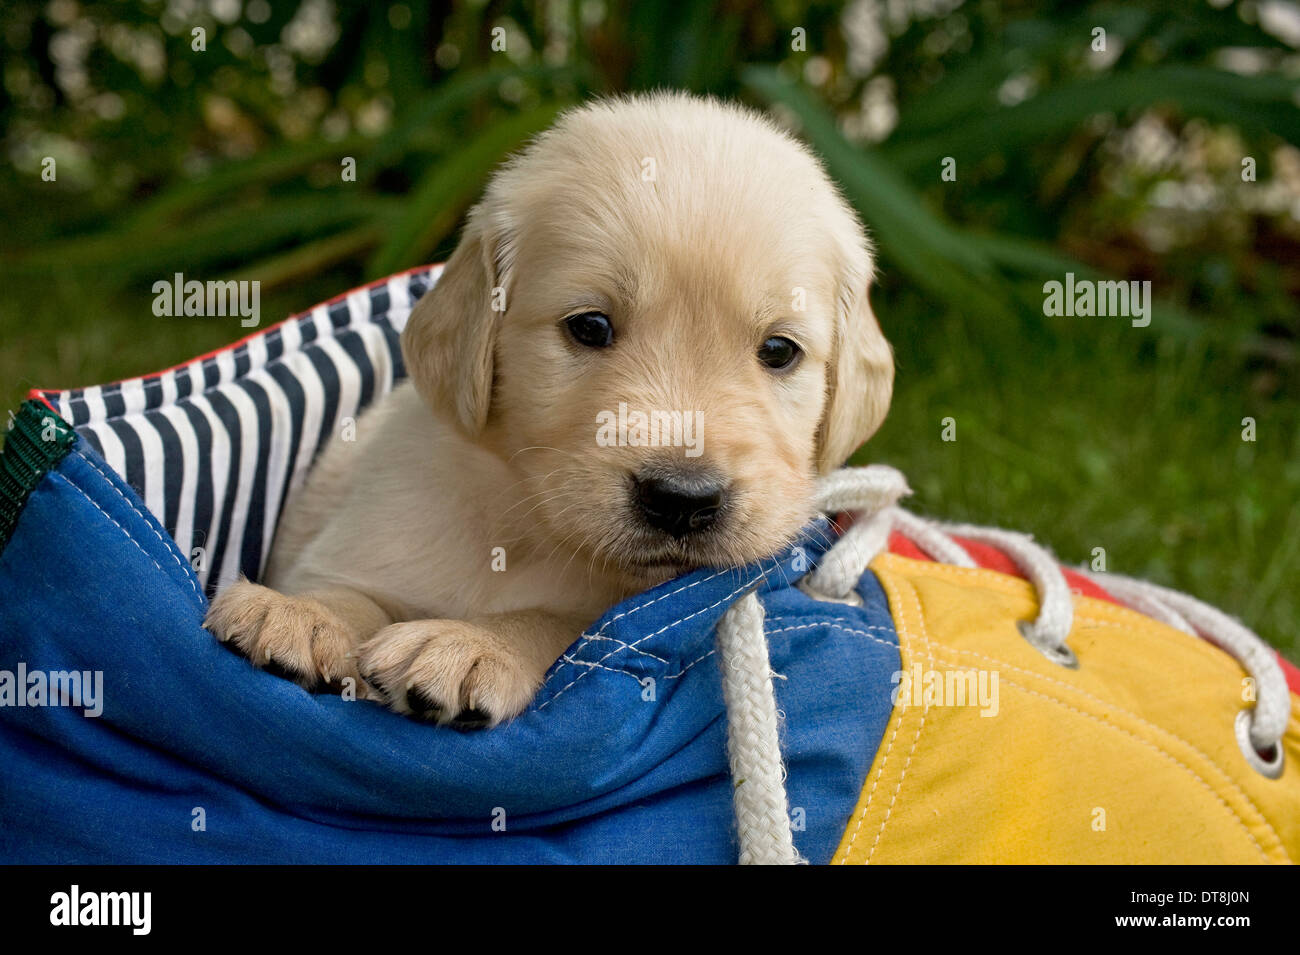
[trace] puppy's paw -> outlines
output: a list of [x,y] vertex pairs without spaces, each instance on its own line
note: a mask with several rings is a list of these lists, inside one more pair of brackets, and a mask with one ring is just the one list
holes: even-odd
[[525,660],[491,632],[474,624],[457,620],[436,619],[394,624],[383,629],[358,649],[361,675],[382,694],[392,710],[463,728],[494,726],[521,713],[529,705],[541,682],[541,674],[532,674]]
[[240,579],[220,592],[212,603],[204,620],[204,627],[258,666],[285,677],[310,690],[337,683],[349,677],[357,681],[358,696],[364,695],[355,660],[353,637],[344,623],[322,603],[308,597],[291,597],[274,590]]

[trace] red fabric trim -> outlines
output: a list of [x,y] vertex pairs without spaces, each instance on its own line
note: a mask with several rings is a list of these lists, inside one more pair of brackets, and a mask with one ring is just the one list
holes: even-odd
[[50,402],[43,391],[39,389],[30,389],[27,395],[28,400],[35,400],[42,403],[53,412],[58,414],[58,411]]
[[[194,363],[236,348],[289,322],[297,320],[317,308],[330,306],[357,292],[366,291],[391,280],[434,268],[440,263],[432,263],[411,268],[355,287],[302,311],[286,317],[278,322],[249,334],[233,342],[166,368],[114,382],[75,387],[93,387],[154,378]],[[73,388],[45,388],[30,390],[29,396],[49,403],[44,396],[74,390]]]
[[[981,568],[1023,578],[1023,574],[1015,564],[1005,553],[989,545],[956,536],[957,540]],[[1122,605],[1119,601],[1091,580],[1068,568],[1062,567],[1062,571],[1071,590],[1078,594]],[[890,536],[889,549],[893,553],[916,560],[933,560],[926,554],[912,541],[897,531]]]
[[[988,545],[957,537],[956,539],[967,551],[980,567],[1023,578],[1023,575],[1006,554]],[[1078,594],[1104,600],[1123,607],[1122,603],[1092,581],[1069,569],[1061,567],[1071,589]],[[890,552],[912,559],[928,561],[932,559],[918,548],[914,541],[895,531],[890,537],[889,546]],[[1277,656],[1291,692],[1300,696],[1300,668],[1286,659],[1279,652]]]
[[1300,668],[1283,657],[1278,652],[1277,656],[1287,682],[1288,687],[1293,694],[1300,695]]

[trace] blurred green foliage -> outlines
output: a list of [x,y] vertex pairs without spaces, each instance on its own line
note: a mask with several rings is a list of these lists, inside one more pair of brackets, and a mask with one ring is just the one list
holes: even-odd
[[[1258,159],[1256,193],[1270,180],[1276,148],[1300,140],[1294,49],[1242,15],[1249,6],[1151,0],[1143,4],[979,2],[813,4],[694,1],[673,5],[535,2],[412,5],[238,2],[55,2],[9,4],[3,112],[8,154],[0,201],[7,222],[2,264],[7,274],[94,268],[123,285],[174,270],[256,277],[271,289],[347,262],[366,279],[441,253],[494,162],[549,122],[558,108],[594,94],[670,85],[773,106],[823,152],[878,237],[884,261],[946,305],[1007,318],[1018,302],[1035,312],[1045,251],[1054,246],[1106,270],[1152,277],[1170,306],[1242,305],[1223,276],[1251,276],[1250,303],[1292,337],[1300,236],[1289,208],[1271,216],[1242,208],[1237,162],[1177,170],[1192,146],[1154,170],[1113,156],[1121,130],[1147,114],[1176,131],[1191,123],[1224,151]],[[1212,193],[1202,224],[1187,222],[1157,250],[1140,233],[1155,186],[1194,180]],[[1256,56],[1249,75],[1223,68],[1224,53],[1246,49]],[[1271,245],[1236,240],[1221,218],[1238,219],[1235,232],[1269,230]],[[58,161],[58,181],[40,182],[42,157]],[[939,179],[944,156],[956,162],[957,185]],[[339,164],[350,155],[357,163],[356,182],[344,181]],[[1223,262],[1217,271],[1193,266],[1210,255]],[[1094,50],[1096,30],[1105,30],[1105,51]],[[1258,330],[1233,322],[1238,338]]]
[[[201,0],[9,2],[4,13],[0,183],[1,383],[9,406],[32,384],[70,386],[143,373],[240,336],[236,321],[154,318],[150,285],[173,275],[260,280],[267,314],[293,312],[367,279],[448,255],[461,220],[497,161],[549,124],[559,109],[594,95],[670,86],[741,99],[771,112],[815,147],[869,226],[880,251],[877,311],[899,357],[899,392],[890,422],[866,453],[910,472],[924,510],[1030,529],[1074,561],[1105,545],[1115,569],[1147,574],[1247,614],[1268,636],[1296,650],[1300,601],[1286,585],[1300,570],[1300,422],[1295,349],[1300,333],[1300,66],[1295,27],[1260,22],[1295,4],[1189,0],[1119,2],[856,0],[852,4],[702,0],[650,5],[583,0],[409,4]],[[1042,285],[1067,273],[1152,280],[1158,304],[1150,329],[1130,329],[1123,320],[1044,318]],[[960,440],[942,444],[938,421],[952,414]],[[1241,441],[1242,418],[1259,420],[1259,441]],[[46,157],[56,161],[57,179],[41,178]]]

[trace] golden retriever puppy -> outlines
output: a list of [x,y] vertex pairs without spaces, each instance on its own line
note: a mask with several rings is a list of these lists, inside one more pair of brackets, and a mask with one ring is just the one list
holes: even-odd
[[437,284],[416,304],[401,339],[409,379],[358,420],[356,441],[329,445],[286,510],[262,586],[241,579],[218,594],[204,623],[259,665],[274,665],[308,687],[347,680],[401,712],[456,725],[493,725],[526,709],[550,665],[606,608],[637,592],[699,566],[738,566],[778,551],[813,515],[814,477],[838,466],[880,425],[892,393],[893,359],[867,301],[873,263],[863,228],[809,151],[767,119],[738,106],[674,93],[600,101],[569,112],[495,174]]

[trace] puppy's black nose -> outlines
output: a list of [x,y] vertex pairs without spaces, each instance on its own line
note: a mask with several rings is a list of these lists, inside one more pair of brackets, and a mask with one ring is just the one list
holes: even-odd
[[703,530],[715,522],[726,497],[726,487],[713,477],[678,474],[674,475],[649,475],[635,477],[635,497],[645,520],[652,526],[676,537],[682,537],[692,532]]

